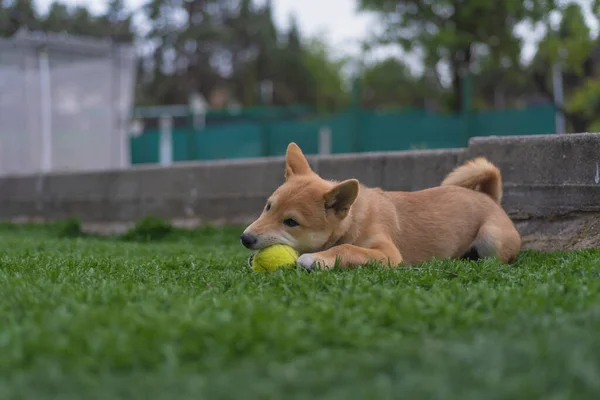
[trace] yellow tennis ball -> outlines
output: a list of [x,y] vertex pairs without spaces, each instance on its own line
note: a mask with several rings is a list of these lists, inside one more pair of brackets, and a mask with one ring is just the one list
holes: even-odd
[[299,255],[292,247],[285,245],[277,244],[279,245],[273,245],[260,250],[252,256],[250,262],[252,270],[256,272],[270,272],[282,268],[290,268],[295,267]]

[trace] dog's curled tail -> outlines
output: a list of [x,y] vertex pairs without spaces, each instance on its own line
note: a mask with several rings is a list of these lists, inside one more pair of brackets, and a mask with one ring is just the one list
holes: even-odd
[[441,186],[445,186],[449,185],[458,186],[484,193],[491,197],[496,203],[500,204],[502,197],[502,179],[500,170],[494,165],[482,156],[469,161],[453,170],[443,181]]

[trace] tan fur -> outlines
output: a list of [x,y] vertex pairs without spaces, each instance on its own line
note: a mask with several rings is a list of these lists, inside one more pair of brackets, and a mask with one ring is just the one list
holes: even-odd
[[483,157],[478,157],[457,168],[446,177],[441,184],[441,186],[451,185],[458,186],[482,192],[490,196],[496,203],[500,204],[502,199],[502,179],[500,170],[498,168]]
[[[514,225],[500,205],[502,193],[500,171],[485,159],[479,158],[469,162],[451,172],[441,186],[414,192],[389,192],[376,188],[369,188],[352,179],[341,182],[328,181],[321,178],[311,170],[299,147],[291,142],[286,153],[285,183],[278,188],[269,199],[270,210],[264,209],[259,218],[244,231],[257,240],[250,248],[259,249],[275,243],[289,244],[301,253],[298,264],[308,269],[318,266],[327,268],[363,265],[371,261],[379,261],[386,265],[413,264],[433,259],[459,258],[475,247],[481,257],[496,257],[505,263],[513,261],[520,249],[520,237]],[[291,228],[283,223],[291,217],[300,224]]]

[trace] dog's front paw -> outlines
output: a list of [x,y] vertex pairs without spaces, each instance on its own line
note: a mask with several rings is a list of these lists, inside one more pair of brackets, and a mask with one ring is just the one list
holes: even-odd
[[302,268],[309,270],[311,270],[316,267],[316,257],[312,254],[302,254],[297,260],[297,265]]
[[323,257],[316,253],[310,253],[308,254],[304,254],[299,257],[297,261],[297,265],[307,270],[313,270],[319,268],[331,269],[333,266]]

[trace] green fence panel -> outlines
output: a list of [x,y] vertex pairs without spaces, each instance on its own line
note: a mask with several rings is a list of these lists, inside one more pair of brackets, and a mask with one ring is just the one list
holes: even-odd
[[362,129],[359,143],[360,151],[384,151],[405,150],[423,148],[450,148],[463,146],[461,132],[462,127],[460,117],[455,115],[445,115],[433,114],[422,111],[416,112],[412,111],[407,113],[391,112],[372,112],[364,115],[361,124]]
[[345,112],[330,118],[319,118],[307,120],[279,122],[273,123],[269,125],[269,155],[278,156],[284,155],[287,147],[290,142],[294,142],[298,144],[306,154],[317,154],[319,150],[319,134],[322,128],[329,128],[331,132],[333,153],[346,153],[352,151],[352,138],[350,134],[352,126],[352,114]]
[[158,129],[145,129],[142,135],[130,138],[131,154],[131,160],[132,164],[136,164],[159,163],[159,134]]
[[239,123],[210,127],[196,132],[195,151],[196,159],[201,160],[232,159],[261,157],[262,153],[262,133],[260,124],[252,123]]
[[237,123],[239,124],[224,125],[207,128],[200,130],[194,130],[185,128],[173,129],[173,160],[178,161],[252,158],[261,156],[261,148],[260,127],[258,124],[246,123]]
[[270,124],[268,128],[269,151],[269,155],[274,156],[280,156],[285,154],[287,147],[290,142],[296,142],[302,149],[305,154],[316,154],[318,151],[318,135],[321,124],[321,120],[304,120],[302,121],[292,121],[278,122]]
[[548,134],[555,133],[555,108],[551,105],[542,105],[538,106],[532,106],[522,109],[500,110],[483,111],[473,115],[473,131],[475,136],[506,135],[525,135]]
[[364,111],[358,109],[358,112],[347,111],[339,114],[328,121],[324,124],[329,126],[332,130],[332,153],[347,153],[356,151],[360,151],[359,144],[360,137],[363,129],[362,123]]
[[[319,144],[319,131],[326,126],[332,131],[332,153],[405,150],[424,148],[453,148],[466,146],[468,138],[472,136],[548,134],[555,132],[554,108],[551,104],[514,110],[499,110],[476,112],[466,115],[436,114],[422,110],[388,111],[376,111],[349,109],[331,117],[286,121],[269,120],[231,123],[210,126],[204,129],[194,131],[189,127],[179,127],[173,130],[173,161],[226,159],[284,155],[289,142],[295,142],[308,154],[317,154]],[[132,160],[134,164],[159,162],[159,133],[157,128],[147,128],[142,135],[131,139]]]
[[196,148],[197,138],[197,133],[191,128],[182,127],[173,129],[172,134],[173,157],[173,161],[184,161],[197,160]]

